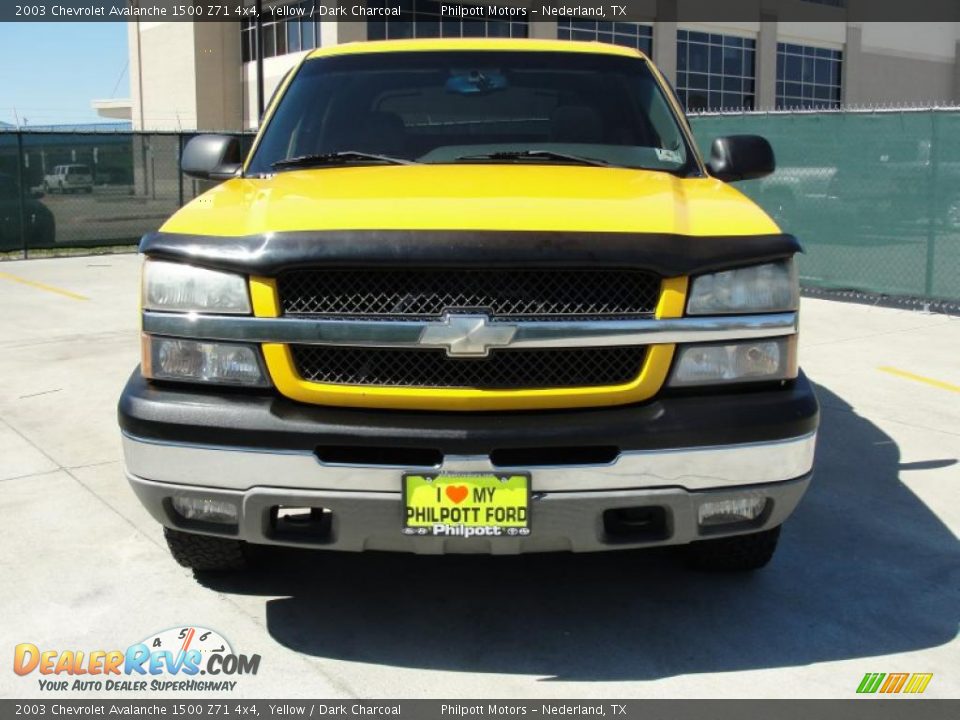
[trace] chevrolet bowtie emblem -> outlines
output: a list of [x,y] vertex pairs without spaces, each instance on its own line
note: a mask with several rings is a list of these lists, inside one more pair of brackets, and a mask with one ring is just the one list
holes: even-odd
[[490,347],[502,347],[510,345],[517,331],[517,326],[505,323],[491,323],[486,315],[466,314],[447,314],[440,323],[432,324],[423,330],[418,343],[422,346],[432,346],[445,347],[449,356],[478,357],[487,357]]

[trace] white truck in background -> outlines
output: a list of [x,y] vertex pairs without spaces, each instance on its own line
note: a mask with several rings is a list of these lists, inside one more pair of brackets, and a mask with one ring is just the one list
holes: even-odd
[[55,166],[50,174],[45,174],[43,182],[43,190],[47,193],[53,192],[66,193],[79,192],[92,193],[93,187],[93,177],[89,166],[84,164],[66,164]]

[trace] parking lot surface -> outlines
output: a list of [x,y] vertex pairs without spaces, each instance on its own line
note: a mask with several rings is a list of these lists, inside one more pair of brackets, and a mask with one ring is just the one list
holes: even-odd
[[[782,535],[780,550],[769,568],[748,576],[701,574],[685,570],[670,551],[509,557],[353,555],[276,551],[261,574],[198,579],[170,559],[159,526],[142,509],[124,479],[114,407],[124,382],[138,361],[138,259],[134,254],[0,263],[0,481],[2,650],[10,659],[14,644],[29,642],[43,649],[122,649],[167,628],[189,626],[215,628],[241,653],[262,655],[258,674],[240,678],[235,691],[209,697],[604,697],[852,697],[865,672],[933,672],[926,697],[960,696],[960,464],[960,318],[805,298],[801,314],[801,363],[817,387],[823,413],[814,485]],[[0,673],[3,697],[42,697],[36,674],[19,678],[7,665]]]

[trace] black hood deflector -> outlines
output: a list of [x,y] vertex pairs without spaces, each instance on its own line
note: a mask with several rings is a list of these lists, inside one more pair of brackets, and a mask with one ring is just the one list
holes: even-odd
[[796,238],[788,234],[732,236],[690,236],[671,234],[588,232],[456,230],[333,230],[284,232],[238,237],[224,237],[155,232],[143,236],[139,251],[152,258],[187,262],[205,267],[271,277],[288,268],[309,266],[347,268],[355,267],[480,268],[634,268],[656,272],[665,277],[699,274],[785,258],[803,250]]

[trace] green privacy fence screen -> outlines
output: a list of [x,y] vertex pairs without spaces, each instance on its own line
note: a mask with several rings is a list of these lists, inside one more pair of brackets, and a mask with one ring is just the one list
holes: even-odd
[[954,301],[960,300],[960,110],[899,110],[862,112],[753,113],[693,116],[690,120],[702,151],[707,155],[713,137],[745,133],[765,135],[776,150],[777,170],[771,177],[735,185],[763,206],[786,231],[798,236],[806,250],[800,261],[801,282],[806,286]]
[[[171,132],[0,130],[0,255],[55,252],[80,248],[135,245],[145,233],[155,230],[177,209],[213,184],[187,178],[179,172],[179,159],[183,148],[196,133]],[[248,144],[251,138],[246,134],[240,141]]]
[[[759,202],[786,230],[800,237],[806,251],[800,262],[802,282],[809,287],[848,289],[899,296],[960,301],[960,110],[897,111],[863,112],[751,113],[695,116],[690,119],[702,150],[707,153],[712,139],[725,134],[754,133],[765,135],[775,147],[778,169],[771,177],[736,185]],[[0,132],[0,254],[7,251],[136,243],[141,235],[158,227],[171,213],[207,186],[179,174],[179,155],[190,134],[166,133],[60,133],[29,131]],[[78,164],[90,174],[81,186],[57,187],[56,167]]]

